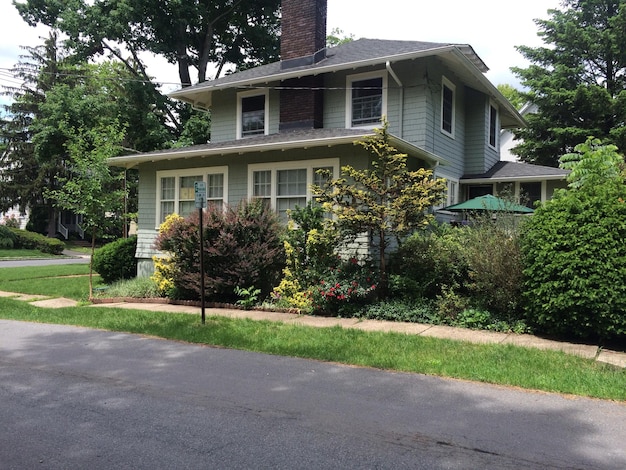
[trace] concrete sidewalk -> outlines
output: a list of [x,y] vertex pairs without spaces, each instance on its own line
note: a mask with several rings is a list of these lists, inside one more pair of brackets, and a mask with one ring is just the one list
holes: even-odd
[[[503,333],[457,328],[447,326],[347,318],[322,317],[256,310],[244,310],[224,308],[205,308],[205,316],[219,316],[257,320],[278,321],[289,324],[317,327],[333,327],[337,326],[367,331],[394,332],[485,344],[510,344],[523,347],[557,350],[570,354],[626,368],[626,352],[607,350],[595,345],[571,343],[550,340],[531,335],[523,334]],[[94,304],[94,307],[133,309],[201,315],[201,308],[196,306],[177,305],[160,303],[122,302]],[[65,307],[76,305],[74,300],[59,298],[38,300],[32,296],[0,292],[0,296],[10,296],[29,301],[36,306],[52,308]]]

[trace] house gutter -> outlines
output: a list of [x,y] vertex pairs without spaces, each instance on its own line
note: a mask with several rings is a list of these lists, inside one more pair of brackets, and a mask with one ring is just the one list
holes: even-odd
[[404,88],[399,78],[393,69],[392,69],[390,61],[386,61],[386,68],[388,72],[392,77],[396,83],[400,88],[400,94],[399,117],[399,136],[402,140],[404,136],[403,130],[404,124]]
[[458,181],[463,184],[489,184],[501,182],[529,182],[548,181],[552,181],[565,180],[567,177],[567,175],[546,175],[542,176],[532,176],[510,177],[477,178],[467,179],[462,178]]

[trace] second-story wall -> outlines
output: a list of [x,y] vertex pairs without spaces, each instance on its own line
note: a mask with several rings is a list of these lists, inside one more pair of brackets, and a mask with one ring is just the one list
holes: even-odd
[[[421,148],[440,156],[447,161],[445,173],[455,178],[470,173],[483,173],[499,159],[497,146],[489,146],[489,97],[483,93],[467,87],[459,77],[436,58],[428,57],[391,64],[389,71],[384,64],[328,73],[323,78],[324,97],[323,110],[323,128],[343,128],[351,126],[347,121],[348,103],[351,95],[350,80],[378,76],[383,77],[386,88],[383,112],[387,118],[391,133]],[[242,93],[255,94],[265,94],[268,105],[268,134],[279,133],[280,109],[279,83],[269,83],[266,87],[247,91],[226,90],[214,92],[212,98],[212,123],[211,142],[230,141],[237,138],[238,107]],[[453,94],[452,129],[448,131],[442,129],[442,96],[445,88]]]

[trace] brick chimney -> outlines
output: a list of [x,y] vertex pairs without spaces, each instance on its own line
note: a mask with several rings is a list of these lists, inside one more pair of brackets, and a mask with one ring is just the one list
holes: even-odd
[[317,63],[325,58],[326,50],[327,0],[282,0],[281,39],[281,67],[284,69]]
[[[315,64],[326,58],[326,38],[327,0],[282,0],[281,41],[281,66],[283,70]],[[283,89],[280,93],[280,131],[284,130],[308,128],[323,128],[323,77],[319,75],[287,80],[282,83]]]

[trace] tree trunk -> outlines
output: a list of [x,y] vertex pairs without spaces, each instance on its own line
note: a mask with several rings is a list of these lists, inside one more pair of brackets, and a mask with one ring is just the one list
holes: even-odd
[[49,205],[48,210],[47,238],[48,237],[53,239],[56,235],[56,223],[57,213],[55,209],[52,205]]
[[186,24],[183,22],[179,22],[178,27],[178,40],[176,46],[177,57],[179,76],[181,83],[181,87],[186,87],[191,86],[191,80],[189,70],[189,58],[187,52],[185,40],[186,34]]

